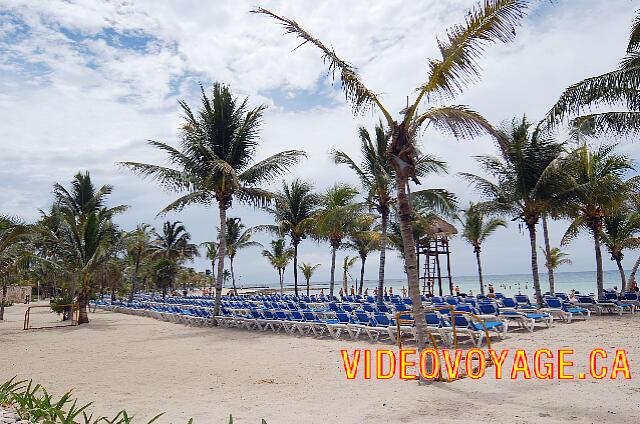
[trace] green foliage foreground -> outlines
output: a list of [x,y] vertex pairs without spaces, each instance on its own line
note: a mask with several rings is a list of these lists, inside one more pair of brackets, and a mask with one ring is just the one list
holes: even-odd
[[[16,413],[24,420],[28,420],[34,423],[51,424],[96,424],[100,423],[119,424],[128,424],[134,422],[134,417],[128,414],[126,410],[122,410],[116,414],[114,418],[102,417],[96,417],[88,410],[93,402],[82,405],[78,405],[77,399],[72,398],[70,391],[65,393],[57,400],[39,384],[34,385],[32,381],[16,381],[15,377],[0,385],[0,408],[10,406],[16,409]],[[146,423],[150,424],[156,422],[164,413],[160,413]],[[230,414],[228,423],[233,424],[233,419]],[[193,424],[193,419],[189,419],[188,424]],[[260,424],[267,424],[264,418]]]

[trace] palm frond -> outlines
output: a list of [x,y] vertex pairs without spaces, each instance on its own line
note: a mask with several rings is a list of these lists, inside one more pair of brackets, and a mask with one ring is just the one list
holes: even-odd
[[306,152],[295,150],[288,150],[273,155],[255,164],[241,173],[238,177],[242,184],[253,185],[272,180],[274,178],[283,174],[300,161],[301,158],[307,158]]

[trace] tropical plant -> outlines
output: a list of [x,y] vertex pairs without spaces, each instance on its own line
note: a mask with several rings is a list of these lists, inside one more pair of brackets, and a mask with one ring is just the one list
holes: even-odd
[[[413,303],[417,330],[417,343],[419,352],[425,348],[426,323],[422,311],[418,275],[416,249],[412,228],[412,211],[407,192],[409,180],[417,181],[416,174],[418,153],[415,145],[416,137],[420,129],[431,125],[438,129],[450,132],[458,138],[470,138],[485,132],[495,134],[493,127],[477,113],[465,106],[442,106],[438,101],[458,94],[479,75],[478,59],[489,44],[510,42],[514,37],[518,23],[523,17],[528,2],[522,0],[486,0],[467,13],[464,24],[455,26],[448,31],[446,39],[438,41],[441,60],[430,60],[427,79],[417,90],[415,100],[402,110],[402,119],[398,122],[383,104],[380,96],[364,85],[354,66],[340,58],[333,49],[327,46],[300,26],[297,22],[262,8],[257,8],[252,12],[266,15],[278,21],[284,28],[286,33],[293,34],[302,40],[302,44],[309,44],[319,49],[332,74],[338,74],[347,101],[351,103],[355,113],[372,106],[382,114],[391,134],[391,142],[387,150],[393,166],[398,208],[399,221],[405,254],[409,293]],[[419,112],[424,103],[430,103],[431,107]]]
[[630,290],[631,288],[627,283],[624,269],[622,263],[625,250],[636,249],[640,247],[640,238],[637,236],[640,231],[640,213],[621,206],[608,215],[603,218],[603,226],[602,241],[607,248],[611,256],[611,260],[615,261],[621,278],[621,290]]
[[313,265],[303,262],[299,267],[300,271],[302,272],[306,282],[307,288],[307,296],[311,295],[310,294],[310,280],[312,277],[314,273],[321,265],[322,264],[317,264]]
[[336,184],[328,189],[319,199],[319,207],[314,216],[314,237],[320,240],[326,240],[330,243],[331,249],[331,274],[329,296],[333,299],[335,280],[336,250],[340,248],[344,239],[355,224],[362,208],[362,205],[354,202],[357,192],[355,189],[346,185],[340,185]]
[[277,226],[261,226],[280,235],[289,235],[294,252],[293,260],[294,282],[294,290],[296,297],[298,294],[298,246],[311,230],[313,223],[313,214],[318,202],[318,196],[314,194],[312,185],[296,178],[290,185],[283,181],[282,190],[275,195],[275,207],[266,209],[275,217]]
[[226,233],[226,243],[227,249],[226,254],[229,258],[230,262],[230,270],[233,289],[237,290],[236,286],[234,270],[233,266],[235,257],[239,250],[245,249],[249,247],[262,247],[261,243],[251,240],[254,229],[252,228],[245,229],[245,226],[241,222],[240,218],[227,218]]
[[514,118],[509,124],[505,124],[500,130],[499,157],[481,156],[477,158],[486,172],[495,178],[495,182],[480,176],[467,173],[461,174],[474,184],[487,201],[480,206],[484,209],[512,217],[524,224],[529,233],[531,257],[532,276],[536,299],[540,306],[543,302],[538,269],[536,225],[546,210],[549,200],[563,190],[563,178],[558,177],[559,162],[564,149],[563,144],[556,142],[550,132],[530,131],[531,123],[524,117],[520,120]]
[[559,247],[552,247],[548,252],[545,248],[541,248],[546,258],[548,258],[546,264],[545,264],[548,269],[556,270],[559,267],[563,265],[568,265],[573,262],[568,258],[569,255],[561,250]]
[[[607,134],[636,134],[640,129],[640,98],[638,90],[638,80],[640,76],[640,14],[634,20],[626,50],[627,54],[621,61],[617,69],[600,75],[587,78],[567,88],[547,115],[547,124],[555,125],[567,117],[572,116],[572,126],[579,131],[592,135]],[[602,107],[619,110],[602,110],[595,113],[590,113],[593,108],[601,109]]]
[[94,276],[97,271],[103,263],[111,259],[121,248],[122,237],[112,220],[114,216],[126,210],[127,206],[122,205],[110,208],[105,207],[107,197],[113,191],[111,186],[105,185],[97,190],[94,187],[88,172],[76,174],[69,191],[59,184],[54,184],[54,193],[56,204],[54,210],[58,217],[59,231],[47,233],[52,238],[51,242],[60,246],[59,250],[63,256],[62,261],[72,277],[69,297],[73,299],[77,288],[78,292],[79,315],[78,324],[88,323],[87,307]]
[[354,256],[355,257],[349,257],[348,255],[344,257],[343,262],[343,291],[346,296],[349,292],[348,291],[348,283],[349,269],[354,265],[358,258]]
[[[157,258],[162,257],[168,260],[160,263],[164,264],[163,272],[169,272],[169,274],[162,276],[164,277],[168,275],[170,287],[174,287],[175,279],[180,266],[186,261],[190,261],[195,257],[199,255],[197,245],[190,243],[191,235],[180,221],[166,221],[163,225],[162,232],[153,231],[155,238],[152,243],[151,247],[153,256]],[[171,266],[167,265],[171,262]]]
[[19,271],[28,267],[30,255],[30,250],[27,245],[29,236],[31,231],[30,226],[24,224],[14,218],[6,216],[0,216],[0,282],[2,286],[0,302],[0,321],[4,320],[4,310],[7,303],[7,289],[8,283],[14,279]]
[[483,273],[480,254],[483,242],[500,227],[506,227],[507,225],[505,221],[501,219],[493,217],[487,217],[485,212],[476,204],[470,203],[468,207],[464,212],[464,218],[459,220],[462,226],[461,236],[466,241],[472,245],[476,258],[480,288],[480,293],[484,295]]
[[151,248],[151,237],[154,230],[152,229],[150,225],[142,223],[137,226],[136,229],[124,235],[124,239],[126,252],[126,257],[129,261],[132,268],[130,275],[131,275],[131,289],[129,297],[131,303],[138,288],[138,280],[141,266],[146,258],[149,257],[153,250]]
[[[362,295],[364,283],[365,265],[368,256],[370,252],[380,249],[382,235],[375,227],[375,218],[370,215],[363,215],[358,217],[349,232],[347,237],[347,241],[344,243],[345,247],[357,251],[361,261],[360,278],[359,286],[357,290],[359,295]],[[385,236],[386,238],[386,229],[385,231]]]
[[624,173],[633,169],[631,162],[626,156],[615,152],[615,146],[602,146],[592,151],[584,144],[572,152],[562,166],[567,177],[567,188],[562,197],[565,201],[566,216],[572,217],[572,221],[561,241],[563,245],[568,243],[582,230],[588,230],[593,237],[596,263],[596,274],[598,297],[603,296],[603,269],[601,247],[604,219],[614,214],[617,208],[621,207],[632,191],[636,183],[636,177],[626,181],[623,178]]
[[284,272],[287,266],[293,257],[293,249],[286,247],[284,239],[271,240],[271,250],[263,250],[262,255],[266,257],[271,265],[278,271],[281,294],[284,292]]
[[217,201],[220,218],[216,280],[216,295],[213,314],[219,313],[223,282],[224,260],[226,249],[226,212],[231,206],[234,198],[243,203],[264,206],[272,200],[272,194],[259,186],[283,174],[304,156],[304,152],[293,150],[283,151],[253,164],[259,141],[259,132],[263,114],[266,106],[262,105],[252,109],[248,108],[248,97],[241,101],[233,97],[229,88],[219,83],[214,83],[211,99],[202,91],[202,108],[195,114],[184,101],[179,102],[184,114],[184,123],[181,128],[180,148],[176,148],[166,143],[151,141],[150,144],[166,153],[173,167],[169,167],[135,162],[126,162],[122,164],[140,175],[153,178],[166,188],[179,193],[188,192],[166,207],[163,211],[180,210],[193,203],[209,205]]
[[218,243],[214,241],[205,242],[201,243],[201,246],[206,248],[205,253],[206,258],[210,261],[211,267],[211,277],[214,282],[216,279],[215,274],[216,260],[219,249],[218,248]]

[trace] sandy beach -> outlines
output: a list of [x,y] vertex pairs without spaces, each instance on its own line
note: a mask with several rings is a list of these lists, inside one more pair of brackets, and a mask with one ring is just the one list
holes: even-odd
[[[592,317],[591,321],[563,324],[529,333],[510,333],[504,341],[494,344],[494,348],[526,349],[571,347],[576,350],[576,364],[593,348],[601,347],[611,352],[616,348],[627,349],[633,378],[629,380],[550,381],[495,379],[490,367],[486,378],[479,380],[468,379],[419,387],[416,382],[398,380],[346,380],[339,349],[384,348],[390,345],[304,337],[222,328],[195,328],[146,318],[101,311],[91,314],[92,323],[78,327],[22,331],[22,322],[25,306],[17,305],[8,309],[8,321],[0,324],[0,381],[15,376],[35,380],[56,393],[71,389],[82,402],[94,402],[95,413],[112,416],[123,407],[140,418],[148,419],[165,410],[161,423],[185,423],[192,416],[195,423],[225,423],[231,412],[238,423],[259,423],[262,417],[269,423],[372,423],[475,422],[524,423],[565,422],[588,423],[628,423],[640,420],[640,384],[637,379],[640,363],[639,331],[640,315]],[[34,320],[45,320],[45,315],[34,315]]]

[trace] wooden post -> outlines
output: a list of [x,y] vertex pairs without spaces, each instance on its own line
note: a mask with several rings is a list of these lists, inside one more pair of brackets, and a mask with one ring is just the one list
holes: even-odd
[[435,241],[435,246],[436,250],[435,251],[436,269],[438,281],[439,289],[439,296],[443,296],[442,278],[441,271],[439,256],[438,243],[437,238]]
[[454,289],[451,272],[450,256],[450,252],[448,238],[445,237],[443,240],[443,244],[445,249],[447,262],[447,270],[448,276],[451,295],[455,294],[454,293]]

